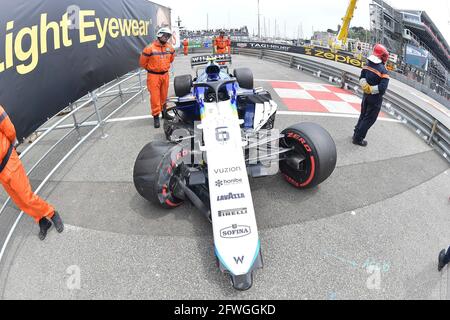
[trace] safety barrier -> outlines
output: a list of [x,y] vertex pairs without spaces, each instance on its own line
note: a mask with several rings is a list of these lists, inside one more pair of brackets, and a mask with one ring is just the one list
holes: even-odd
[[[450,163],[450,119],[446,113],[435,112],[431,109],[418,104],[403,97],[398,93],[392,90],[388,90],[385,96],[383,107],[384,111],[388,113],[413,129],[420,137],[426,141],[428,145],[432,146]],[[318,77],[326,79],[331,82],[336,83],[342,87],[353,90],[358,96],[362,97],[363,93],[359,86],[359,73],[354,72],[352,73],[326,63],[326,61],[313,60],[301,57],[293,54],[280,52],[269,50],[262,50],[234,48],[232,53],[256,57],[262,59],[278,63],[285,66],[303,71],[309,72]]]
[[[62,116],[58,114],[48,121],[44,126],[50,126],[40,128],[36,132],[41,134],[32,144],[21,153],[20,157],[22,160],[26,156],[38,146],[42,147],[41,141],[57,130],[68,130],[65,134],[45,152],[27,173],[28,177],[31,174],[53,154],[57,148],[67,147],[73,134],[77,133],[78,136],[74,146],[67,152],[64,151],[64,155],[45,177],[35,192],[39,193],[49,180],[57,171],[89,137],[91,137],[99,128],[102,133],[102,138],[106,138],[104,127],[109,123],[114,121],[113,116],[133,100],[140,95],[144,101],[144,91],[146,87],[144,79],[146,72],[141,70],[130,73],[112,82],[101,87],[69,106],[66,110],[67,114]],[[0,211],[0,218],[5,220],[0,222],[1,230],[9,230],[0,234],[0,267],[1,267],[7,247],[23,215],[23,211],[15,218],[10,221],[5,217],[5,211],[10,201],[9,197],[4,203]],[[120,99],[120,103],[117,107],[112,104]],[[77,115],[83,116],[83,120],[78,120]],[[83,128],[88,128],[87,133],[83,134]],[[102,112],[109,112],[106,116],[102,116]],[[69,120],[69,124],[65,123]]]

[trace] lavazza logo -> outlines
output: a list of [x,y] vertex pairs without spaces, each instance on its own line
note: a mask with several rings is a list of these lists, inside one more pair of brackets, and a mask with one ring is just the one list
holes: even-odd
[[233,209],[220,211],[218,212],[218,216],[221,217],[225,217],[234,216],[243,215],[248,213],[248,209],[246,208],[236,208],[238,209]]
[[241,172],[242,170],[240,166],[235,166],[237,167],[231,167],[218,169],[214,169],[215,174],[223,174],[230,173]]
[[226,228],[222,229],[220,232],[220,236],[223,238],[239,238],[247,236],[251,234],[251,230],[250,226],[244,226],[236,225],[236,224]]
[[217,180],[216,183],[216,187],[230,186],[235,185],[242,184],[242,179],[233,179],[229,180]]
[[233,194],[235,193],[228,193],[230,194],[218,196],[217,199],[218,202],[230,200],[243,199],[245,198],[245,195],[243,193],[239,193]]

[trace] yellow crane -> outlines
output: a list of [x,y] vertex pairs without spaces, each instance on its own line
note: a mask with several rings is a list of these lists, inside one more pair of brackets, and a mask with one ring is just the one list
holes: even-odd
[[348,5],[347,11],[343,19],[341,20],[343,21],[342,26],[337,37],[338,40],[342,42],[343,45],[345,45],[347,41],[348,37],[348,34],[350,26],[351,21],[353,17],[356,6],[358,0],[350,0],[349,7]]
[[350,0],[345,16],[342,19],[342,25],[336,39],[336,42],[332,45],[332,49],[337,50],[342,48],[342,46],[345,46],[347,42],[350,25],[351,21],[353,17],[356,6],[358,0]]

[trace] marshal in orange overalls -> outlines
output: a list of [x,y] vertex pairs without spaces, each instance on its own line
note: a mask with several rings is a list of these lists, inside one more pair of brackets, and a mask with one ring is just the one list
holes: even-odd
[[227,40],[228,52],[226,53],[231,54],[231,40],[229,37]]
[[44,216],[51,220],[56,210],[49,204],[33,193],[30,183],[23,166],[13,145],[16,140],[16,132],[14,126],[2,106],[0,106],[0,161],[2,161],[0,168],[3,168],[0,173],[0,182],[19,209],[32,217],[38,223]]
[[214,46],[216,49],[216,53],[219,54],[224,54],[228,53],[228,39],[222,36],[220,36],[216,38],[214,42]]
[[166,102],[168,94],[169,84],[169,72],[171,65],[175,57],[175,50],[171,45],[167,43],[163,45],[158,39],[144,49],[140,57],[140,66],[148,71],[147,86],[151,96],[151,108],[153,117],[159,116],[162,110],[162,107]]
[[188,55],[189,45],[189,41],[186,39],[184,39],[183,43],[183,47],[184,55],[186,56]]

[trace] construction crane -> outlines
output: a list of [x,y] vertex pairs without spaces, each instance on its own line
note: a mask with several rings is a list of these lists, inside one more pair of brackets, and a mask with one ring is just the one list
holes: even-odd
[[358,0],[350,0],[345,16],[342,19],[342,25],[337,36],[335,42],[334,40],[334,44],[331,38],[329,43],[332,50],[332,51],[336,51],[341,49],[346,46],[349,32],[350,24],[353,17],[356,6]]
[[356,6],[358,0],[350,0],[350,2],[345,15],[342,19],[342,24],[341,28],[337,37],[337,40],[341,41],[341,43],[345,46],[347,42],[350,25],[351,21],[353,17]]

